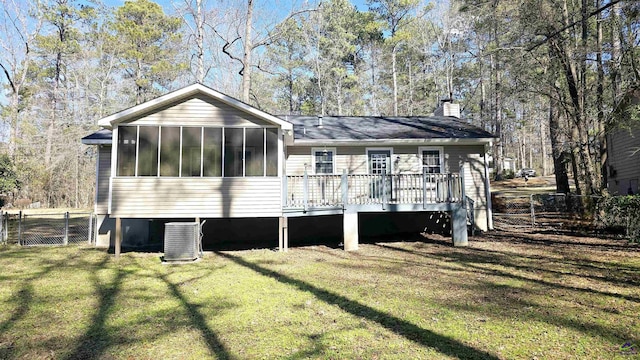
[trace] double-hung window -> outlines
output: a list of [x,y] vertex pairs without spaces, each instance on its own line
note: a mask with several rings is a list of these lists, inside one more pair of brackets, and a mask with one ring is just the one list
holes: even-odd
[[420,154],[422,163],[422,167],[426,172],[431,174],[444,172],[443,155],[443,151],[441,147],[420,147]]
[[335,149],[331,148],[331,149],[322,148],[324,149],[313,149],[312,152],[314,171],[315,174],[331,174],[335,173]]

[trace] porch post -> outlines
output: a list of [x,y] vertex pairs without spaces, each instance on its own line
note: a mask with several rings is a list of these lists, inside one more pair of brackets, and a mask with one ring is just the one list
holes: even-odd
[[279,217],[279,245],[278,250],[281,252],[285,251],[284,252],[288,251],[288,218],[286,217]]
[[345,251],[353,251],[358,250],[359,235],[358,234],[358,212],[349,212],[345,211],[343,215],[343,242]]
[[115,256],[117,260],[120,256],[121,249],[122,235],[121,217],[116,217],[115,222]]
[[382,180],[382,210],[386,210],[388,202],[386,177],[387,179],[386,169],[383,169],[382,172],[381,176]]
[[427,171],[425,167],[423,167],[422,176],[422,183],[423,203],[423,209],[426,209],[427,199]]
[[309,195],[308,190],[309,192],[308,179],[308,175],[306,167],[305,167],[304,171],[303,180],[303,203],[304,201],[303,208],[304,212],[308,211],[308,207]]
[[348,202],[348,181],[347,170],[343,168],[343,173],[341,178],[341,182],[342,200],[343,209],[347,206]]
[[464,247],[468,245],[467,224],[466,208],[464,207],[463,203],[455,203],[451,213],[452,238],[454,247]]
[[459,194],[460,192],[461,201],[464,205],[466,202],[465,181],[465,162],[463,162],[460,167],[461,168],[461,172],[459,174],[459,183],[460,189]]

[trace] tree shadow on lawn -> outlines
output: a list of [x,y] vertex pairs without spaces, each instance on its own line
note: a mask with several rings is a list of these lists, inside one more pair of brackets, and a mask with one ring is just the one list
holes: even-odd
[[[491,316],[518,317],[541,321],[559,326],[573,328],[584,333],[604,337],[614,342],[633,336],[620,329],[615,329],[592,322],[590,318],[576,319],[563,312],[563,307],[554,308],[558,301],[566,301],[613,314],[619,313],[607,307],[599,306],[600,302],[591,300],[588,295],[609,297],[640,304],[640,298],[636,296],[558,283],[546,279],[554,279],[566,275],[573,275],[571,272],[561,272],[544,268],[544,263],[554,262],[560,264],[563,260],[537,256],[533,259],[524,259],[515,254],[476,248],[444,249],[440,251],[406,249],[392,244],[376,244],[380,247],[431,259],[439,263],[441,267],[446,267],[450,264],[461,264],[466,270],[451,267],[451,270],[470,272],[476,274],[475,278],[467,279],[460,284],[456,285],[466,289],[465,293],[470,294],[463,302],[442,301],[440,305],[456,310],[472,311]],[[610,268],[595,268],[604,274],[598,275],[574,275],[621,286],[621,282]],[[488,275],[500,279],[521,281],[528,285],[523,287],[506,285],[485,280]],[[530,297],[549,297],[551,307],[544,307],[535,302],[529,301]],[[629,278],[625,285],[637,287],[638,279]],[[536,259],[541,261],[529,266],[523,265]],[[569,263],[568,266],[582,266]],[[531,274],[531,277],[522,274]]]
[[[123,270],[122,266],[117,266],[112,280],[107,283],[100,280],[94,271],[91,276],[94,287],[98,297],[98,305],[97,310],[90,322],[90,326],[80,338],[74,350],[65,358],[70,360],[75,359],[100,358],[108,349],[118,345],[122,346],[131,343],[150,341],[168,332],[173,328],[180,326],[190,327],[195,326],[201,333],[212,354],[221,359],[231,358],[229,354],[214,332],[209,328],[204,317],[199,311],[197,305],[191,304],[179,290],[179,286],[198,280],[192,277],[177,284],[170,281],[167,277],[175,272],[167,274],[156,271],[154,273],[144,274],[137,270]],[[161,280],[167,288],[171,295],[178,300],[187,313],[188,322],[176,323],[174,317],[168,317],[166,326],[157,326],[153,334],[145,334],[144,338],[129,338],[124,335],[113,335],[113,331],[107,328],[106,323],[114,308],[116,301],[120,296],[125,278],[130,275],[138,277],[148,277],[150,281]],[[136,269],[145,269],[135,258],[129,259],[136,265]],[[95,266],[97,270],[105,267],[107,258],[103,262]],[[148,316],[166,316],[166,314],[156,314],[152,313]],[[144,303],[153,303],[151,299],[144,299]]]
[[432,348],[441,353],[462,359],[498,359],[496,356],[462,343],[456,340],[419,327],[407,321],[364,305],[332,292],[307,283],[247,261],[240,257],[225,253],[216,253],[219,255],[260,274],[274,279],[284,284],[290,285],[302,291],[310,293],[320,300],[328,304],[336,306],[353,315],[378,323],[386,329],[418,344]]
[[211,353],[220,359],[227,359],[232,357],[225,346],[220,340],[217,334],[208,326],[205,318],[198,309],[198,305],[190,303],[184,295],[180,291],[179,287],[168,279],[167,274],[158,274],[159,278],[163,281],[170,291],[173,296],[180,301],[181,305],[185,309],[196,328],[200,331]]
[[[98,296],[98,304],[97,311],[93,316],[90,322],[90,326],[81,338],[77,342],[77,346],[65,359],[79,359],[96,358],[103,354],[107,348],[113,345],[114,340],[105,326],[106,321],[108,317],[112,312],[116,299],[121,289],[122,282],[129,273],[118,267],[111,283],[102,284],[95,271],[91,271],[91,280],[97,296]],[[106,256],[100,263],[96,264],[94,270],[103,268],[109,259]]]
[[528,232],[520,232],[516,233],[507,231],[494,231],[488,232],[478,237],[474,237],[469,240],[483,242],[489,241],[492,242],[503,242],[565,247],[579,247],[584,249],[588,249],[602,251],[617,251],[640,252],[640,244],[629,243],[627,240],[618,238],[610,235],[603,236],[600,234],[577,233],[560,230],[545,230],[535,229],[534,231]]
[[[586,255],[609,256],[609,257],[618,256],[622,259],[626,256],[636,257],[640,255],[637,251],[640,247],[635,244],[620,244],[621,240],[617,239],[586,239],[578,241],[574,237],[558,235],[552,236],[533,233],[528,234],[497,231],[493,231],[479,237],[475,237],[469,241],[476,243],[505,243],[513,245],[524,245],[536,248],[541,252],[556,254],[560,258],[544,257],[551,261],[565,265],[569,262],[573,266],[588,270],[605,271],[611,276],[613,271],[626,273],[631,276],[640,273],[640,267],[611,261],[602,261],[592,258],[586,258]],[[530,255],[514,252],[501,251],[493,249],[487,251],[494,253],[501,253],[505,255],[537,260],[541,258],[540,254]],[[477,247],[469,247],[476,251],[482,251]]]
[[[13,314],[7,319],[0,323],[0,359],[7,359],[13,357],[13,343],[3,341],[4,335],[23,318],[28,314],[34,301],[34,288],[32,282],[45,276],[66,263],[64,259],[58,260],[45,259],[45,266],[40,270],[33,273],[26,277],[20,276],[21,288],[6,302],[12,304],[17,304],[17,307],[13,310]],[[10,253],[2,253],[3,257],[7,255],[11,257],[20,258],[28,257],[32,260],[37,260],[42,261],[42,256],[34,255],[29,255],[23,256],[20,255],[31,251],[22,248],[17,251]],[[7,280],[11,277],[6,277],[3,279]]]
[[[560,272],[539,267],[523,265],[526,261],[518,261],[519,255],[515,254],[506,254],[491,250],[471,248],[458,249],[433,253],[410,250],[391,245],[379,244],[377,246],[389,249],[432,258],[441,261],[462,264],[478,272],[534,283],[544,286],[613,297],[636,302],[640,302],[640,297],[593,289],[561,284],[541,279],[519,275],[507,270],[489,269],[481,264],[494,264],[510,269],[524,271],[536,274],[544,272],[554,275],[573,275],[568,272]],[[622,283],[632,286],[640,282],[636,274],[632,274],[627,278],[620,279],[612,272],[613,266],[602,268],[598,267],[594,269],[607,274],[597,276],[593,275],[592,279],[618,285]],[[547,258],[543,256],[536,256],[534,260],[541,260],[535,264],[540,264],[544,261],[578,267],[582,267],[582,264],[572,264],[571,260]],[[580,274],[576,276],[589,278],[589,275]]]

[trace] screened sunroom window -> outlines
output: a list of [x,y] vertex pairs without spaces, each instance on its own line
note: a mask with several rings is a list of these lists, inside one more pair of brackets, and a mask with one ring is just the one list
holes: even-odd
[[201,157],[202,151],[201,147],[202,131],[202,127],[184,127],[182,130],[182,169],[181,176],[186,177],[199,177],[201,174]]
[[266,134],[266,157],[265,155],[266,163],[266,176],[278,176],[278,129],[272,128],[267,128],[265,132]]
[[246,176],[264,176],[264,156],[265,134],[264,129],[251,129],[247,128],[245,135],[245,152]]
[[203,176],[210,177],[218,177],[222,176],[222,128],[204,128],[203,172]]
[[179,176],[180,168],[180,127],[161,127],[160,148],[160,176],[166,176],[175,177]]
[[118,131],[118,158],[117,167],[118,175],[123,176],[134,176],[135,173],[137,138],[137,128],[133,127],[121,127]]
[[117,176],[203,177],[278,176],[278,128],[233,128],[162,126],[133,126],[123,125],[118,128]]
[[225,144],[224,149],[224,177],[239,177],[243,176],[243,147],[244,129],[240,128],[225,128],[224,137]]
[[158,166],[158,155],[159,131],[158,127],[140,127],[139,132],[138,166],[138,176],[157,176]]

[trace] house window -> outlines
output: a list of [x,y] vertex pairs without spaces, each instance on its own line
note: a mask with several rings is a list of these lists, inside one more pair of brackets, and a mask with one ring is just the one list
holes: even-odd
[[266,140],[265,138],[266,146],[266,153],[265,157],[266,161],[266,176],[278,176],[278,129],[274,128],[267,128],[265,132]]
[[204,138],[203,161],[203,176],[210,177],[218,177],[222,176],[222,128],[204,128]]
[[441,148],[421,148],[420,151],[421,152],[422,166],[426,173],[443,173],[443,163],[442,154],[443,152]]
[[243,177],[243,152],[244,132],[244,128],[224,128],[224,177]]
[[312,153],[314,162],[314,170],[315,174],[330,174],[334,173],[335,165],[335,149],[313,149]]
[[158,168],[158,153],[159,127],[140,127],[138,131],[139,142],[138,155],[138,169],[137,176],[157,176]]
[[264,128],[247,128],[245,131],[245,158],[246,176],[264,176],[264,158],[265,136]]
[[129,127],[118,127],[118,150],[117,173],[121,176],[134,176],[135,174],[136,155],[137,137],[137,127],[127,126]]
[[162,126],[130,126],[124,125],[118,127],[117,176],[219,177],[266,176],[277,176],[279,155],[278,148],[278,128],[225,128]]
[[201,174],[201,159],[202,151],[201,147],[202,133],[202,127],[182,127],[182,149],[181,170],[182,168],[181,176],[186,177],[199,177]]
[[180,127],[168,127],[162,126],[160,133],[160,176],[169,176],[176,177],[180,175],[180,142],[181,134]]

